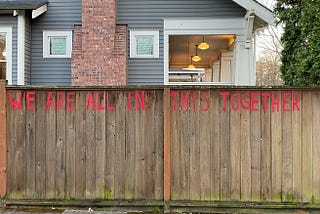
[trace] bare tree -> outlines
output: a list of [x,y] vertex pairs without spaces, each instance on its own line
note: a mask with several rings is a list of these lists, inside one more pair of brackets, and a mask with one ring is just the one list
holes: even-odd
[[[282,85],[281,77],[280,72],[280,67],[281,53],[283,46],[281,42],[282,28],[281,26],[269,26],[269,27],[260,32],[257,36],[257,60],[256,64],[257,78],[257,85],[271,85],[269,86],[278,85]],[[263,4],[272,9],[275,3],[275,0],[258,0]]]

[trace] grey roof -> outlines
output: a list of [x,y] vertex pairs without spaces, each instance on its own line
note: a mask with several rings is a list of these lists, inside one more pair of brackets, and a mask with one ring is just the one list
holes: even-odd
[[48,3],[48,0],[0,0],[0,10],[31,10],[36,9]]

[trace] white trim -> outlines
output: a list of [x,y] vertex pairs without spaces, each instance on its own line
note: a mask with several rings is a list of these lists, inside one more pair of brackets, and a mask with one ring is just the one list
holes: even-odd
[[34,10],[32,10],[32,19],[34,19],[41,15],[47,11],[47,4],[44,5]]
[[[44,30],[43,33],[43,58],[71,58],[72,48],[72,31],[70,30],[53,31],[49,30]],[[66,37],[66,54],[64,55],[50,55],[50,37]]]
[[26,22],[24,12],[21,12],[18,16],[17,21],[18,19],[18,23],[17,26],[18,30],[17,52],[17,85],[24,85],[25,83],[25,28]]
[[235,69],[237,65],[236,63],[237,53],[234,49],[233,72],[233,83],[227,82],[191,82],[185,83],[173,82],[169,82],[169,35],[187,35],[220,34],[234,34],[236,37],[236,42],[245,42],[246,26],[246,21],[244,18],[238,19],[233,19],[227,18],[225,19],[200,19],[193,20],[189,19],[180,19],[182,20],[174,19],[164,19],[164,84],[167,85],[233,85],[237,84],[236,74],[237,70]]
[[256,15],[262,19],[266,22],[271,25],[275,25],[275,18],[272,12],[268,9],[262,5],[252,0],[232,0],[236,3],[247,10],[248,11],[255,11]]
[[[130,58],[159,58],[159,31],[157,30],[130,30]],[[153,36],[153,54],[151,55],[138,55],[137,51],[136,53],[137,47],[137,45],[135,37],[138,36]]]
[[12,27],[1,27],[0,25],[0,32],[2,32],[6,33],[6,59],[7,65],[6,74],[6,78],[8,82],[8,85],[12,85]]

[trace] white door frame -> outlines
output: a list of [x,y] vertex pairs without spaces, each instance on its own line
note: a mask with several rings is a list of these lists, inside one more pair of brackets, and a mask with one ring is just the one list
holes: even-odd
[[6,61],[7,63],[6,68],[6,78],[8,82],[9,85],[12,85],[12,27],[6,27],[0,26],[0,32],[2,33],[6,33]]
[[[238,55],[243,54],[238,50],[240,46],[244,47],[240,49],[244,49],[246,28],[246,18],[236,18],[214,19],[187,19],[164,19],[164,85],[177,85],[181,84],[186,85],[237,85],[242,83],[238,80],[239,72],[241,72],[243,66],[238,62],[240,58]],[[210,34],[234,34],[236,37],[236,43],[234,52],[233,79],[233,83],[217,83],[199,82],[169,83],[169,35],[206,35]]]

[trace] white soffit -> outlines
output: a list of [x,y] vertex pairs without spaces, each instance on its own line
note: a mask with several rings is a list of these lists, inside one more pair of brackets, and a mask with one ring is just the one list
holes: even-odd
[[271,10],[259,3],[253,0],[232,0],[236,3],[247,10],[248,11],[255,11],[255,14],[260,18],[266,22],[271,25],[275,25],[275,19],[274,15]]

